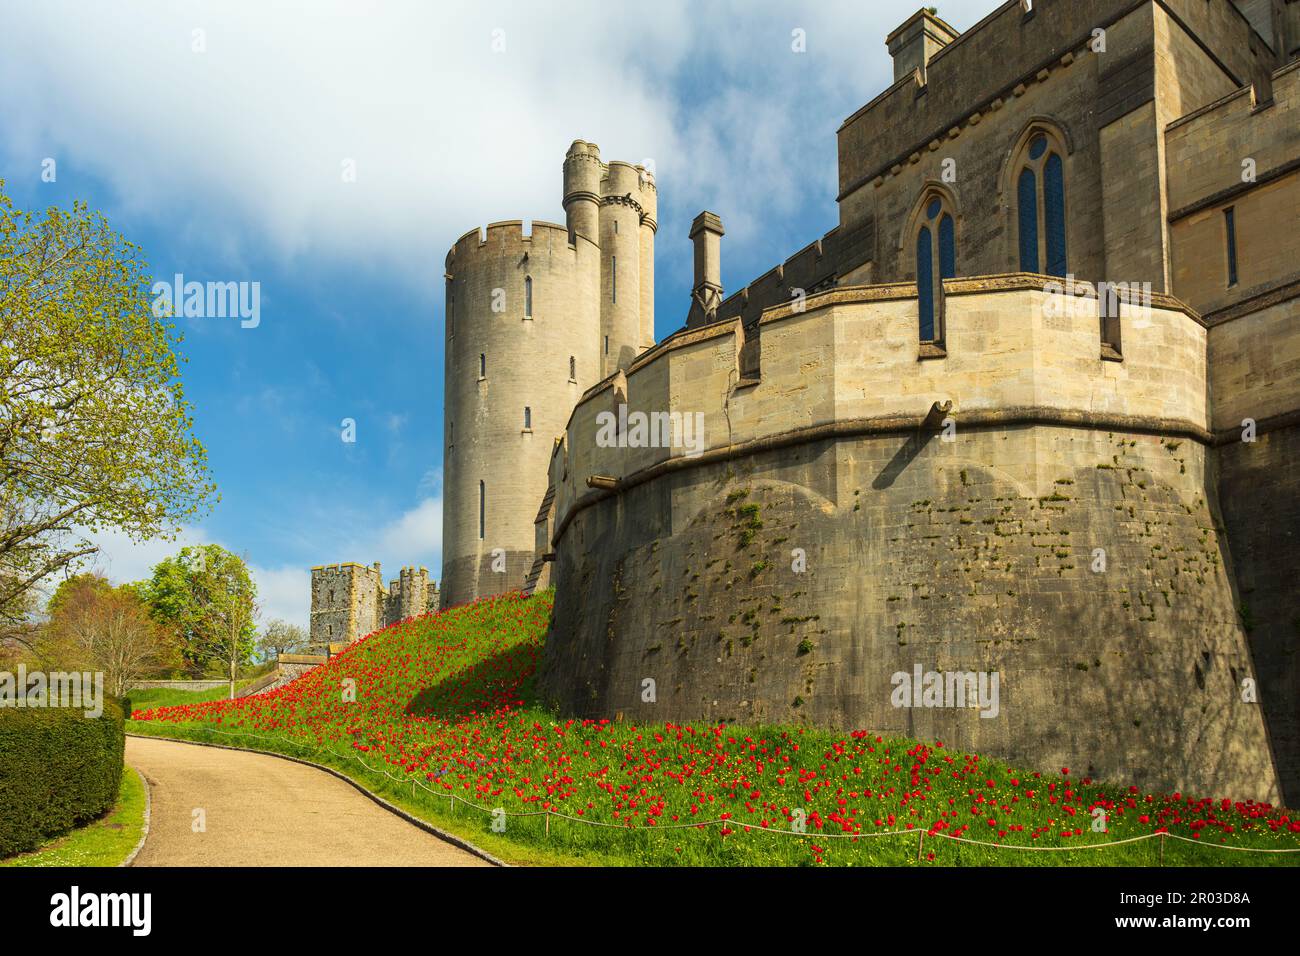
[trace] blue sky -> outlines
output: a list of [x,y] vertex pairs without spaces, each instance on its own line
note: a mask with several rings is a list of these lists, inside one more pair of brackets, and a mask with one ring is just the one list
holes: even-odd
[[[440,572],[444,256],[458,235],[491,221],[523,218],[562,222],[559,169],[568,144],[576,137],[599,143],[604,160],[653,161],[660,193],[656,264],[657,338],[682,327],[691,285],[689,222],[705,207],[723,217],[723,287],[736,290],[837,224],[835,131],[841,121],[893,80],[883,37],[919,7],[914,2],[694,3],[445,4],[150,0],[109,4],[0,0],[0,178],[19,209],[85,200],[140,247],[158,278],[260,283],[261,323],[245,330],[236,319],[180,319],[185,386],[221,497],[211,514],[179,531],[179,540],[137,543],[105,534],[98,566],[116,580],[136,579],[182,543],[215,542],[247,556],[259,583],[264,615],[306,623],[308,567],[334,561],[383,562],[390,577],[409,562]],[[995,7],[991,0],[940,3],[940,15],[963,30]],[[343,418],[356,420],[356,443],[339,438]],[[46,159],[56,161],[56,181],[41,180]],[[795,30],[805,31],[806,52],[791,49]],[[355,163],[355,182],[343,182],[345,161]]]

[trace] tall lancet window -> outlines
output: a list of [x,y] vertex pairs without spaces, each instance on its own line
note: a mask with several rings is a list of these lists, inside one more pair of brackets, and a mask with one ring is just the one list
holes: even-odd
[[1017,163],[1016,196],[1020,271],[1065,277],[1068,270],[1065,182],[1063,158],[1064,151],[1056,137],[1043,130],[1036,130],[1031,135]]
[[922,343],[937,343],[943,340],[942,317],[942,280],[956,277],[956,242],[954,217],[945,198],[935,194],[924,203],[916,236],[916,267],[919,313],[919,338]]

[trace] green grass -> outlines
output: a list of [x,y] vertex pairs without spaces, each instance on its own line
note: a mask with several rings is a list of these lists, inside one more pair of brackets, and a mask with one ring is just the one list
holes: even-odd
[[[362,767],[357,760],[276,734],[268,735],[224,732],[205,723],[159,725],[145,721],[131,721],[128,733],[210,743],[301,758],[336,769],[369,790],[417,817],[466,840],[509,864],[527,866],[807,866],[813,846],[847,848],[824,862],[857,866],[981,866],[1115,867],[1297,866],[1300,854],[1245,853],[1171,840],[1154,839],[1114,847],[1046,852],[963,844],[927,835],[921,846],[919,829],[888,836],[864,838],[854,843],[820,833],[799,837],[769,833],[739,824],[732,834],[722,839],[717,826],[671,831],[594,827],[552,817],[548,831],[544,817],[508,817],[506,834],[492,832],[489,814],[433,794],[407,781],[397,781],[379,769]],[[840,741],[843,735],[805,730],[800,747],[816,753],[819,745]],[[777,728],[746,728],[728,727],[737,737],[769,734]],[[985,758],[979,762],[983,773],[1011,773],[1004,765]],[[1119,837],[1086,833],[1078,842],[1106,843]],[[529,710],[528,717],[554,721],[553,715]],[[659,727],[643,725],[637,731],[649,734]],[[890,747],[913,743],[905,740],[889,740]],[[967,835],[981,841],[989,838],[977,832]],[[1290,846],[1280,842],[1266,846]]]
[[[137,689],[131,691],[128,696],[133,710],[144,710],[158,707],[181,706],[227,699],[229,695],[229,684],[224,684],[216,688],[204,691],[178,690],[163,688]],[[236,692],[251,682],[251,678],[236,680]]]
[[[1172,834],[1187,837],[1213,809],[1193,809],[1166,794],[1145,795],[1118,782],[1085,781],[1057,770],[1019,771],[997,760],[909,740],[801,726],[715,726],[573,722],[542,708],[533,691],[532,665],[539,659],[549,613],[549,594],[522,602],[469,606],[376,633],[280,692],[128,722],[131,733],[208,742],[300,757],[338,770],[384,798],[512,863],[614,865],[1157,866],[1298,865],[1300,853],[1241,853],[1215,846],[1221,835],[1212,827],[1201,831],[1204,844],[1165,838],[1090,848],[1152,833],[1170,807],[1187,816],[1169,823]],[[1238,826],[1222,839],[1237,847],[1295,850],[1300,844],[1296,832],[1234,819]],[[1108,833],[1090,832],[1088,810],[1097,800],[1113,809]],[[792,829],[785,807],[809,810],[808,834],[786,835],[761,828]],[[1005,846],[963,844],[926,832],[940,818],[968,839]],[[360,704],[340,700],[340,680],[360,675],[364,696]],[[832,814],[850,812],[860,833],[845,835]],[[506,810],[506,833],[491,831],[492,809]],[[668,827],[716,818],[730,812],[725,825]],[[581,821],[537,813],[548,805]]]
[[115,867],[122,864],[139,842],[143,831],[146,797],[144,787],[138,774],[129,766],[124,769],[117,803],[107,814],[71,832],[52,839],[36,850],[0,861],[0,867]]

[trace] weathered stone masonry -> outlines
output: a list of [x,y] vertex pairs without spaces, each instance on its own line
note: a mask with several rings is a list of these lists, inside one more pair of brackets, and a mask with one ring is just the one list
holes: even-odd
[[[721,215],[703,211],[692,224],[696,271],[685,329],[653,345],[654,190],[622,164],[605,164],[579,140],[565,158],[565,226],[498,224],[460,239],[448,258],[446,588],[452,601],[554,581],[557,605],[539,686],[562,710],[639,719],[800,720],[913,734],[1043,767],[1065,765],[1141,784],[1244,798],[1300,800],[1300,601],[1292,580],[1300,561],[1300,482],[1294,476],[1300,417],[1300,121],[1300,3],[1269,0],[1012,0],[963,33],[921,10],[888,36],[895,81],[839,128],[839,226],[728,298],[720,285]],[[891,707],[890,676],[918,664],[930,669],[1001,672],[1000,715]],[[705,415],[706,449],[599,447],[596,415],[626,405],[638,411]],[[489,309],[495,289],[514,297],[527,275],[536,276],[534,318]],[[637,309],[613,297],[637,235]],[[1112,310],[1095,291],[1103,281],[1149,287],[1151,300],[1121,291]],[[480,518],[480,485],[505,472],[512,482]],[[530,432],[518,422],[522,405],[544,409]],[[1077,278],[1079,295],[1055,296],[1050,285]],[[646,677],[657,683],[655,704],[641,699]],[[491,571],[493,550],[505,552],[506,573]]]

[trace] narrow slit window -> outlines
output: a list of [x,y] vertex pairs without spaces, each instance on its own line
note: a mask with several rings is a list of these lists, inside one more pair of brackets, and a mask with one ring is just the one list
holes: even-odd
[[604,338],[604,352],[607,356],[609,353],[609,337],[607,334]]
[[617,256],[611,257],[611,287],[612,301],[617,303]]
[[531,406],[524,406],[524,428],[527,430],[531,430]]
[[478,535],[480,540],[484,539],[485,535],[485,484],[483,480],[479,481],[479,507],[478,522],[479,520]]
[[572,382],[576,380],[576,356],[569,356],[569,378]]
[[479,374],[480,379],[486,378],[486,358],[485,353],[480,353]]
[[525,306],[524,317],[530,320],[533,316],[533,286],[531,277],[525,277]]
[[1224,210],[1225,233],[1227,264],[1227,283],[1230,288],[1238,283],[1238,267],[1235,219],[1235,207],[1229,207]]

